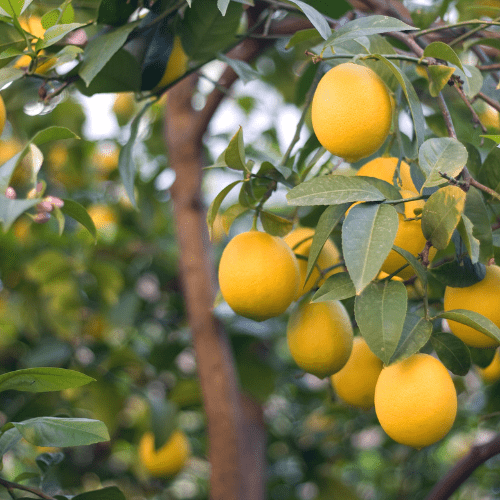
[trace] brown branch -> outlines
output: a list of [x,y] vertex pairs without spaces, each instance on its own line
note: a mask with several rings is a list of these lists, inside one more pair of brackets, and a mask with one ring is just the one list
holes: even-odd
[[456,139],[457,137],[451,116],[443,96],[441,92],[440,92],[437,98],[439,107],[443,116],[448,133],[449,137],[455,138]]
[[485,134],[487,133],[487,129],[482,122],[481,122],[479,117],[473,107],[471,103],[460,86],[456,84],[456,85],[453,86],[460,97],[468,108],[472,115],[472,119],[473,123],[480,126],[482,130]]
[[491,71],[500,70],[500,63],[492,63],[494,64],[490,64],[478,65],[477,68],[481,71]]
[[55,500],[55,498],[49,495],[48,495],[37,489],[26,486],[0,478],[0,485],[4,486],[10,493],[13,490],[20,490],[28,492],[33,494],[45,500]]
[[471,475],[476,469],[490,458],[500,453],[500,436],[498,436],[486,444],[473,446],[467,455],[462,459],[436,484],[427,497],[427,500],[444,500],[449,498]]
[[491,98],[482,92],[477,93],[477,97],[481,99],[488,104],[500,112],[500,103],[497,101]]

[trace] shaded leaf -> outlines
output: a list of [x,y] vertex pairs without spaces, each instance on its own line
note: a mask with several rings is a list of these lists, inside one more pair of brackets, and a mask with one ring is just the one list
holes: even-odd
[[73,496],[71,500],[126,500],[125,496],[119,488],[115,486],[109,486],[97,490],[89,491]]
[[278,236],[283,237],[291,231],[293,227],[293,222],[287,219],[271,213],[261,210],[259,214],[264,230],[268,233],[274,236]]
[[[244,181],[240,180],[231,183],[222,189],[222,190],[215,198],[212,202],[207,212],[207,224],[210,237],[212,239],[213,225],[216,217],[220,207],[224,199],[234,186]],[[246,211],[246,207],[241,207],[244,208]]]
[[36,44],[36,51],[46,48],[55,44],[61,40],[67,35],[71,32],[76,30],[86,25],[85,24],[79,23],[72,23],[68,24],[59,24],[52,27],[46,30],[43,38],[39,39]]
[[401,336],[396,349],[390,360],[390,364],[398,362],[420,351],[420,350],[428,341],[432,333],[432,323],[428,320],[411,312],[408,312],[405,318]]
[[88,230],[95,240],[97,239],[97,230],[94,223],[92,219],[85,208],[77,202],[73,200],[69,199],[63,199],[64,204],[61,208],[62,213],[69,216],[84,226]]
[[428,68],[428,73],[430,81],[429,84],[429,92],[432,97],[437,97],[443,88],[447,85],[450,78],[453,74],[456,68],[442,65],[429,65]]
[[478,181],[497,192],[500,192],[500,168],[497,166],[500,165],[500,148],[494,147],[488,154],[479,172]]
[[482,193],[474,187],[470,186],[466,194],[464,211],[462,218],[467,217],[472,224],[472,237],[478,240],[479,244],[479,250],[478,261],[486,264],[493,256],[493,243],[492,232],[489,215],[486,207]]
[[13,223],[20,215],[39,203],[39,199],[12,200],[6,197],[2,194],[0,194],[0,219],[4,232],[7,232]]
[[306,29],[297,31],[292,35],[285,48],[288,49],[292,48],[297,45],[304,42],[311,41],[316,41],[319,43],[321,37],[318,31],[314,28]]
[[386,364],[388,364],[399,343],[405,319],[407,307],[407,295],[406,288],[402,282],[394,281],[386,281],[377,283],[371,283],[364,289],[362,293],[356,296],[354,312],[357,324],[363,337],[372,351]]
[[245,155],[242,126],[240,126],[236,134],[232,138],[229,144],[224,153],[224,159],[226,166],[232,169],[241,171],[245,171],[247,170],[245,162]]
[[312,299],[312,302],[317,302],[333,300],[343,300],[352,297],[356,294],[356,290],[352,281],[348,273],[346,272],[341,272],[328,277],[321,287],[317,290]]
[[[22,437],[21,433],[14,427],[10,425],[12,424],[7,424],[10,428],[4,431],[0,436],[0,457],[12,449],[21,441]],[[2,432],[5,427],[6,426],[2,427]]]
[[393,249],[403,257],[412,267],[415,271],[419,280],[420,280],[424,289],[426,289],[427,283],[427,276],[426,271],[422,264],[416,257],[406,250],[395,245],[393,245]]
[[439,358],[448,370],[457,375],[463,376],[467,374],[471,365],[471,356],[468,348],[463,341],[451,333],[443,332],[435,332],[431,338],[431,343]]
[[[464,72],[464,68],[460,59],[453,49],[450,46],[443,42],[438,41],[434,41],[425,47],[423,55],[425,57],[429,57],[443,60],[449,62],[454,65],[459,67]],[[431,69],[432,65],[428,68]]]
[[490,365],[495,355],[496,351],[495,349],[490,349],[476,348],[468,346],[471,355],[472,363],[483,369]]
[[486,269],[484,265],[480,263],[473,264],[469,258],[465,257],[461,262],[455,260],[430,269],[429,272],[444,285],[457,288],[462,287],[467,287],[479,282],[485,277]]
[[488,336],[496,340],[500,343],[500,329],[489,319],[479,313],[472,311],[461,309],[440,312],[436,317],[452,320],[471,327]]
[[230,58],[220,52],[216,55],[218,59],[227,64],[233,69],[238,76],[241,81],[245,84],[249,82],[260,78],[261,74],[256,70],[251,67],[247,62],[241,60],[235,59]]
[[178,408],[177,405],[169,400],[162,397],[149,397],[148,401],[150,413],[151,425],[151,429],[154,435],[155,440],[154,444],[156,450],[160,449],[169,439],[172,433],[175,429],[177,425],[176,418]]
[[300,9],[306,16],[322,37],[326,40],[332,35],[332,31],[324,16],[313,7],[305,2],[298,0],[288,0],[298,6]]

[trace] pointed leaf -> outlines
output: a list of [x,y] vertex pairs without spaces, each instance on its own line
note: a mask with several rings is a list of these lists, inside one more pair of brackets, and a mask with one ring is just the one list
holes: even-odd
[[274,214],[261,210],[259,214],[264,230],[268,233],[274,236],[278,236],[282,237],[289,233],[293,227],[293,222],[289,220]]
[[494,147],[488,154],[479,172],[478,181],[497,192],[500,192],[500,168],[497,167],[500,163],[500,148]]
[[453,49],[444,42],[436,41],[431,43],[425,48],[423,53],[424,57],[429,57],[443,60],[449,62],[454,65],[459,67],[464,72],[464,68],[460,59]]
[[500,343],[500,329],[489,319],[479,313],[472,311],[461,309],[454,310],[440,312],[436,317],[452,320],[471,327],[488,336],[496,340]]
[[287,199],[289,204],[297,206],[322,205],[336,205],[349,202],[362,201],[382,201],[386,198],[376,188],[364,180],[356,177],[351,177],[340,175],[327,176],[317,177],[300,184],[288,192]]
[[471,356],[468,348],[463,341],[451,333],[443,332],[435,332],[431,338],[431,343],[439,358],[446,368],[456,375],[463,376],[467,374],[471,365]]
[[447,85],[449,80],[453,74],[455,70],[455,68],[443,65],[429,65],[428,68],[428,73],[430,81],[429,84],[429,92],[432,97],[437,97],[443,88]]
[[459,222],[464,209],[466,195],[464,191],[456,186],[449,185],[442,188],[430,196],[423,208],[421,224],[424,237],[432,242],[432,245],[438,249],[445,249],[448,245],[452,235]]
[[37,446],[55,446],[59,447],[78,446],[88,445],[109,440],[109,435],[106,427],[103,422],[96,420],[81,418],[38,417],[18,422],[11,422],[27,441]]
[[285,48],[288,49],[292,48],[301,43],[311,41],[315,41],[320,42],[321,38],[318,31],[314,28],[306,29],[297,31],[292,35]]
[[97,240],[97,230],[94,223],[92,219],[85,208],[77,202],[73,200],[69,199],[63,199],[64,204],[62,208],[61,206],[61,211],[81,224],[88,230],[95,240]]
[[[16,428],[12,426],[12,427],[4,431],[0,436],[0,457],[1,457],[10,450],[14,448],[21,440],[23,436]],[[10,423],[6,425],[11,425]],[[2,427],[2,432],[4,429]]]
[[68,24],[62,24],[56,25],[46,30],[43,38],[39,39],[36,44],[36,51],[46,48],[55,44],[61,40],[67,35],[71,32],[76,30],[85,26],[85,24],[79,23],[72,23]]
[[22,214],[37,204],[41,200],[37,199],[13,200],[8,198],[1,194],[0,195],[0,221],[2,224],[4,232],[7,232],[15,220]]
[[456,260],[442,264],[440,266],[431,268],[429,272],[444,285],[457,288],[462,287],[467,287],[477,283],[485,277],[486,273],[486,269],[484,265],[480,263],[473,264],[469,258],[465,257],[460,263]]
[[154,434],[155,440],[155,449],[160,449],[169,439],[176,426],[177,405],[169,400],[162,397],[150,397],[148,400],[150,412],[151,424],[151,428]]
[[72,497],[71,500],[126,500],[126,498],[122,491],[116,486],[108,486],[97,490],[89,491],[82,493]]
[[473,226],[472,232],[472,236],[479,241],[479,261],[486,264],[493,256],[493,251],[492,232],[488,213],[485,205],[483,196],[479,190],[472,186],[467,191],[463,217],[466,216],[471,222]]
[[466,248],[472,263],[477,263],[479,259],[479,255],[480,243],[478,239],[473,236],[473,225],[469,218],[463,213],[457,226],[457,230]]
[[469,346],[469,350],[471,355],[472,362],[476,365],[481,368],[485,368],[490,365],[495,355],[496,351],[495,349],[474,348]]
[[236,203],[225,210],[222,216],[222,223],[224,231],[228,236],[229,231],[235,219],[244,213],[247,212],[248,208],[243,206],[238,203]]
[[376,277],[391,248],[398,229],[399,221],[396,210],[389,205],[368,204],[364,203],[351,208],[344,222],[342,232],[342,241],[343,253],[347,269],[356,289],[356,293],[360,294],[365,287]]
[[18,370],[6,373],[0,376],[0,391],[13,390],[31,392],[42,392],[57,391],[69,388],[79,387],[96,380],[78,371],[58,368],[39,367],[41,368],[31,368]]
[[467,161],[468,154],[465,146],[456,139],[452,138],[434,138],[426,141],[421,147],[419,151],[419,161],[420,167],[426,177],[423,187],[432,187],[449,182],[439,174],[440,172],[446,174],[451,177],[455,177],[461,172]]
[[388,364],[398,345],[405,320],[407,305],[407,295],[406,288],[402,282],[394,281],[385,281],[378,283],[370,283],[361,294],[356,296],[355,305],[355,318],[361,333],[370,348],[384,363]]
[[308,259],[308,263],[304,282],[307,282],[313,270],[317,260],[325,243],[333,230],[345,213],[350,204],[346,204],[336,205],[332,205],[326,208],[319,218],[315,231],[309,252]]
[[403,257],[412,267],[415,271],[419,280],[420,280],[424,289],[426,289],[427,285],[427,277],[426,270],[420,262],[416,257],[406,250],[395,245],[393,245],[393,249]]
[[22,69],[16,68],[9,66],[5,66],[7,67],[0,68],[0,88],[1,88],[10,83],[23,77],[24,77],[25,73]]
[[30,142],[38,146],[54,140],[71,139],[80,139],[80,137],[69,129],[65,127],[59,126],[51,126],[40,131],[36,133],[33,137]]
[[232,169],[242,171],[246,171],[245,154],[243,138],[243,133],[241,125],[236,134],[232,138],[224,154],[224,159],[227,166]]
[[242,180],[238,180],[231,183],[222,189],[222,190],[215,198],[212,202],[207,212],[207,224],[210,238],[212,238],[213,225],[221,204],[226,196],[231,191],[233,187],[242,182]]
[[298,0],[288,0],[298,6],[316,29],[325,40],[332,35],[332,31],[328,23],[323,15],[310,5],[305,2]]
[[225,55],[221,53],[217,53],[217,58],[231,67],[241,80],[245,84],[249,82],[260,78],[261,74],[256,70],[251,67],[247,62],[241,60],[235,59],[230,58]]
[[317,290],[312,299],[312,302],[317,302],[333,300],[343,300],[355,296],[356,290],[352,281],[348,273],[346,272],[341,272],[328,277],[321,287]]
[[428,341],[432,333],[432,324],[430,321],[411,312],[408,312],[405,319],[401,336],[397,347],[390,360],[390,364],[398,362],[420,351],[420,350]]

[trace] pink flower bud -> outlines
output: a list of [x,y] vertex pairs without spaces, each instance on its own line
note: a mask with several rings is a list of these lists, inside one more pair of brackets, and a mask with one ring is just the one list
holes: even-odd
[[5,194],[6,197],[10,199],[16,199],[17,195],[15,190],[11,186],[7,187]]

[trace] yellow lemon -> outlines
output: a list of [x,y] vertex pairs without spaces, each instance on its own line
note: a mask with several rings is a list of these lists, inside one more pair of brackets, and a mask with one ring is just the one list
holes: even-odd
[[[473,106],[477,113],[482,124],[489,130],[494,131],[498,131],[500,128],[500,115],[498,111],[494,108],[488,104],[479,100],[474,103],[474,106]],[[500,16],[500,9],[498,14]]]
[[[366,163],[357,171],[356,175],[378,178],[392,184],[398,162],[398,158],[392,157],[379,157]],[[402,182],[399,186],[400,189],[416,192],[417,191],[411,178],[410,167],[406,162],[401,161],[400,168],[400,177]]]
[[[486,266],[486,274],[483,280],[468,287],[460,288],[451,287],[447,286],[444,294],[444,310],[463,309],[473,311],[481,314],[491,320],[496,326],[500,328],[500,267],[494,265]],[[495,347],[499,345],[498,341],[466,325],[461,324],[454,321],[448,320],[449,326],[453,334],[460,338],[463,342],[472,347],[485,348]]]
[[28,19],[24,18],[19,18],[19,21],[22,28],[37,38],[44,38],[45,29],[42,25],[40,16],[32,15]]
[[118,167],[120,150],[114,142],[106,141],[97,146],[92,156],[92,161],[98,171],[99,177],[103,180],[108,178],[109,174],[115,170]]
[[103,237],[105,241],[110,241],[114,239],[118,230],[118,218],[114,210],[105,205],[98,204],[90,206],[87,210],[95,225],[99,236]]
[[320,143],[333,154],[343,158],[349,162],[357,161],[374,153],[382,146],[390,131],[392,115],[392,108],[389,93],[384,83],[374,71],[366,67],[348,62],[341,64],[329,70],[321,79],[314,93],[311,113],[313,129]]
[[221,294],[233,311],[242,316],[258,321],[262,321],[282,314],[288,307],[294,299],[300,284],[300,274],[297,260],[291,249],[282,238],[273,236],[261,231],[252,230],[235,236],[226,246],[221,257],[218,274]]
[[393,439],[398,442],[419,449],[432,444],[443,438],[450,430],[455,420],[457,409],[457,399],[456,390],[451,377],[443,364],[435,358],[427,354],[417,353],[402,361],[383,368],[379,376],[375,390],[375,410],[380,423],[385,432]]
[[165,87],[175,80],[181,77],[187,71],[188,57],[184,51],[180,38],[181,37],[175,36],[172,51],[166,66],[165,72],[162,78],[155,88],[158,89]]
[[345,366],[339,371],[331,376],[331,383],[337,395],[345,402],[352,406],[367,410],[373,407],[374,401],[375,387],[380,373],[383,367],[382,361],[371,351],[366,342],[362,337],[354,337],[352,352]]
[[129,93],[123,92],[125,93],[119,93],[117,94],[112,108],[117,117],[124,121],[129,119],[134,114],[136,107],[136,103],[134,93],[130,92]]
[[[414,218],[423,207],[425,203],[424,199],[405,203],[405,217],[398,212],[399,223],[397,233],[393,244],[406,250],[416,257],[424,248],[426,241],[421,229],[421,220],[405,220],[405,218]],[[392,249],[380,269],[387,274],[391,274],[408,262],[399,254]],[[415,272],[411,266],[408,266],[398,273],[398,276],[406,280],[413,276]],[[402,198],[410,198],[418,195],[418,193],[401,190]],[[431,248],[428,259],[432,260],[436,253],[436,249]]]
[[[303,259],[297,259],[300,271],[301,279],[301,284],[295,300],[312,289],[315,284],[321,285],[327,277],[342,270],[340,267],[330,271],[318,282],[320,275],[318,267],[323,271],[341,262],[341,255],[334,243],[328,239],[322,249],[319,256],[315,267],[306,284],[305,281],[307,266],[307,260]],[[312,242],[312,238],[315,232],[313,228],[301,227],[294,230],[284,237],[284,241],[288,244],[295,254],[308,258]]]
[[290,352],[297,365],[305,371],[321,378],[332,375],[340,370],[347,362],[351,353],[353,344],[353,331],[349,315],[340,301],[325,301],[316,303],[302,303],[290,316],[287,327],[287,341]]
[[478,371],[480,375],[484,381],[489,383],[493,383],[500,380],[500,353],[498,349],[497,349],[493,358],[490,364],[485,368],[479,368],[478,366]]
[[139,458],[141,462],[152,476],[157,477],[166,477],[176,475],[184,466],[191,453],[189,441],[183,431],[175,430],[165,444],[159,449],[155,451],[153,433],[149,431],[143,434],[139,443],[138,450]]

